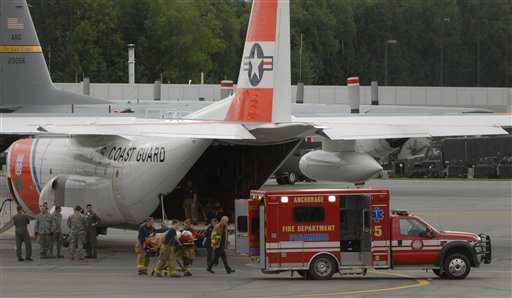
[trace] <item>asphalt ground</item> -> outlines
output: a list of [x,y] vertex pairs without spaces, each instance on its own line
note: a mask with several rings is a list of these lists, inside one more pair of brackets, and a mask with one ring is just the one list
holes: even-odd
[[[433,273],[418,270],[384,271],[370,271],[367,276],[344,277],[337,275],[331,280],[325,281],[303,280],[297,275],[292,276],[288,273],[265,275],[247,257],[230,254],[229,261],[236,272],[227,276],[221,265],[215,268],[216,274],[205,272],[205,251],[201,249],[193,267],[193,276],[176,279],[165,277],[140,276],[136,274],[133,246],[137,235],[134,231],[110,230],[108,235],[99,237],[99,259],[73,262],[67,258],[40,260],[37,242],[33,242],[34,262],[17,262],[15,254],[13,229],[0,235],[0,297],[69,297],[73,296],[116,297],[158,297],[162,296],[179,297],[326,297],[347,296],[412,297],[512,297],[512,285],[511,186],[511,181],[447,181],[415,180],[409,181],[375,180],[367,183],[366,187],[390,189],[392,196],[392,208],[405,209],[412,211],[436,227],[446,230],[454,230],[490,234],[493,245],[493,260],[490,265],[474,268],[465,280],[445,280],[437,278]],[[305,183],[285,187],[290,188],[345,188],[349,184],[335,183]],[[283,187],[270,182],[265,188]]]

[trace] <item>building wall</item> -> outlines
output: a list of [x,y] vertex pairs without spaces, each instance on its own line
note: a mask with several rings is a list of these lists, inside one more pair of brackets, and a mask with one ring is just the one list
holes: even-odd
[[[512,103],[512,88],[482,88],[460,87],[422,87],[388,86],[379,88],[379,103],[383,105],[451,106],[470,107],[486,107],[498,111],[504,111],[506,106]],[[92,83],[90,87],[91,96],[112,100],[142,101],[153,100],[153,84],[130,84]],[[162,84],[161,96],[163,101],[178,101],[183,100],[192,101],[202,99],[206,101],[215,101],[220,100],[220,85],[209,84],[201,85],[173,84]],[[304,86],[304,103],[348,104],[348,94],[346,86]],[[80,83],[55,83],[56,87],[81,94],[84,86]],[[371,104],[371,86],[361,86],[361,104]],[[296,97],[296,86],[292,86],[292,102]]]

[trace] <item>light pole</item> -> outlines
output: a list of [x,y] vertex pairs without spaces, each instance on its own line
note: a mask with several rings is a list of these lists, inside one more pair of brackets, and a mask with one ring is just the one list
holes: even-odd
[[396,44],[398,43],[397,40],[393,40],[387,39],[385,45],[385,50],[384,65],[385,71],[384,75],[385,75],[384,81],[384,85],[387,86],[388,84],[388,48],[388,44]]
[[441,27],[442,25],[441,32],[441,42],[440,61],[440,85],[443,86],[444,82],[443,83],[444,71],[444,24],[445,22],[449,22],[452,20],[449,18],[442,19]]

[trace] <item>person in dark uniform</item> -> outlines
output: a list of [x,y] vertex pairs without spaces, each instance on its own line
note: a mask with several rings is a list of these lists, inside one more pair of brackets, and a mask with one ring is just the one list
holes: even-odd
[[[13,218],[13,222],[15,226],[16,248],[16,252],[18,259],[18,261],[22,261],[26,260],[31,261],[34,259],[31,259],[32,249],[30,237],[27,226],[30,221],[29,217],[24,212],[22,206],[17,206],[17,214]],[[25,245],[25,259],[22,258],[22,243],[26,244]]]
[[182,191],[184,200],[183,203],[183,208],[185,215],[185,219],[187,219],[193,222],[196,222],[198,218],[198,212],[199,204],[197,194],[195,190],[193,189],[192,184],[192,180],[187,180],[185,187],[183,187]]
[[[213,250],[211,244],[211,238],[214,227],[218,224],[218,220],[216,218],[212,218],[210,224],[206,230],[205,233],[205,238],[203,242],[203,246],[207,249],[207,269],[208,267],[212,261],[213,255]],[[215,265],[217,264],[212,264]]]
[[86,240],[85,244],[86,254],[86,258],[97,258],[97,227],[101,222],[100,218],[93,211],[91,204],[87,204],[86,209],[87,211],[85,215],[87,224],[86,227]]
[[212,262],[208,266],[207,271],[211,273],[216,273],[212,269],[213,264],[217,264],[220,257],[223,262],[227,275],[236,271],[230,267],[227,261],[227,256],[225,250],[228,246],[228,223],[229,219],[227,216],[223,216],[219,224],[217,224],[213,230],[211,238],[211,245],[214,250],[214,254]]
[[167,268],[169,273],[169,277],[175,278],[180,277],[176,269],[177,262],[176,258],[177,252],[183,248],[183,246],[180,242],[177,233],[179,229],[179,221],[174,218],[171,222],[171,228],[167,231],[163,242],[160,250],[160,254],[159,259],[156,270],[155,276],[160,277],[162,276],[162,271]]

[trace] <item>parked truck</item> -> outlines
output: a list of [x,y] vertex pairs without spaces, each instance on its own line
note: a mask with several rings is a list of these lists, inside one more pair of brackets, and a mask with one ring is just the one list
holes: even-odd
[[407,177],[416,177],[439,178],[449,177],[452,178],[467,178],[470,170],[474,178],[509,178],[507,166],[503,166],[502,174],[497,170],[500,164],[505,164],[507,159],[512,156],[512,135],[499,136],[473,137],[460,137],[446,138],[434,142],[429,145],[426,151],[425,155],[419,155],[411,156],[396,163],[395,172],[399,175]]
[[390,210],[390,196],[388,190],[363,189],[345,189],[341,190],[290,190],[252,191],[249,200],[239,201],[238,206],[245,204],[245,214],[238,214],[238,219],[246,219],[246,235],[237,235],[237,241],[245,240],[248,244],[248,254],[258,262],[263,273],[278,273],[288,271],[296,272],[305,278],[320,279],[329,279],[335,274],[366,274],[368,269],[393,269],[412,268],[432,270],[439,277],[449,279],[464,279],[470,272],[471,267],[479,267],[481,263],[489,264],[491,260],[491,239],[488,235],[438,230],[414,214],[403,210]]

